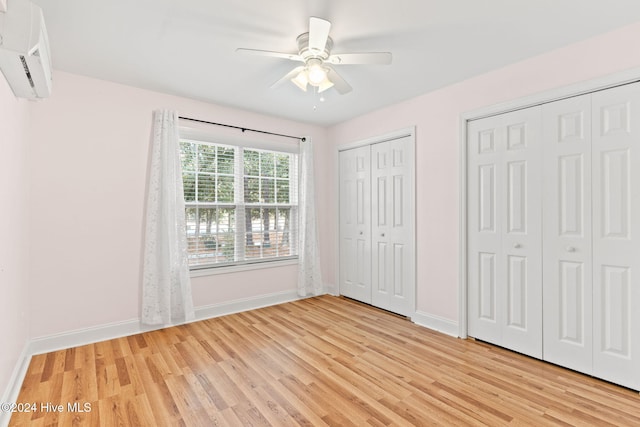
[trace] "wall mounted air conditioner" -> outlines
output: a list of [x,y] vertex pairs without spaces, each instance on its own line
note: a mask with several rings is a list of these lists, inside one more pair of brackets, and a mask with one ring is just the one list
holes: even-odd
[[0,12],[0,68],[13,92],[17,97],[33,99],[49,97],[51,91],[52,82],[51,69],[51,64],[48,39],[44,20],[41,8],[33,4],[28,0],[8,0],[7,12]]

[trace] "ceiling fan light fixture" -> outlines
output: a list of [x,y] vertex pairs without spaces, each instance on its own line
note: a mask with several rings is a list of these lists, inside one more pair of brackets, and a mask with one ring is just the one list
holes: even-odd
[[306,92],[307,88],[308,80],[307,75],[307,71],[308,70],[304,69],[293,78],[291,80],[294,84],[302,90]]
[[328,89],[329,89],[334,86],[334,83],[330,81],[326,75],[325,74],[325,78],[318,86],[318,93],[321,93]]
[[318,59],[310,59],[307,63],[307,70],[308,80],[311,85],[315,86],[319,86],[327,77],[327,72],[326,68],[322,66],[322,61]]
[[375,64],[386,65],[391,64],[392,56],[390,52],[374,52],[331,54],[333,46],[333,41],[329,34],[332,23],[322,18],[310,17],[309,22],[309,31],[301,34],[297,37],[298,53],[296,54],[254,49],[237,48],[239,52],[286,59],[301,62],[305,64],[296,67],[271,86],[276,87],[282,82],[289,80],[302,90],[306,92],[309,84],[315,87],[313,91],[319,93],[333,87],[341,94],[346,94],[352,90],[351,86],[331,67],[324,64]]

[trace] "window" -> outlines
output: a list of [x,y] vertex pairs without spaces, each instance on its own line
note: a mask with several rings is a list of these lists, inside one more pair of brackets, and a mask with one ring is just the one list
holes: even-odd
[[186,215],[189,264],[192,269],[278,260],[297,257],[297,153],[259,149],[182,139],[181,152]]

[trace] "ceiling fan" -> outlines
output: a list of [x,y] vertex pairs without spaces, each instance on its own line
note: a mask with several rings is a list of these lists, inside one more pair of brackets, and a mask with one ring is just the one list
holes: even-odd
[[298,66],[271,86],[274,87],[289,80],[305,92],[309,85],[316,88],[319,93],[333,87],[341,94],[346,94],[352,90],[351,86],[331,67],[327,64],[337,65],[346,64],[375,64],[386,65],[391,63],[392,55],[388,52],[351,53],[337,54],[330,54],[333,47],[333,41],[329,35],[331,25],[329,21],[315,17],[311,17],[309,23],[309,32],[301,34],[297,37],[298,53],[294,54],[254,49],[239,48],[235,51],[242,53],[281,58],[304,63],[304,65]]

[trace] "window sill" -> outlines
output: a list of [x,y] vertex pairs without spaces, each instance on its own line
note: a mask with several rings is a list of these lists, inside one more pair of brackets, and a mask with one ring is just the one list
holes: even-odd
[[215,267],[196,269],[190,270],[190,277],[199,277],[231,273],[254,270],[264,269],[298,264],[298,257],[283,260],[262,262],[251,263],[234,265]]

